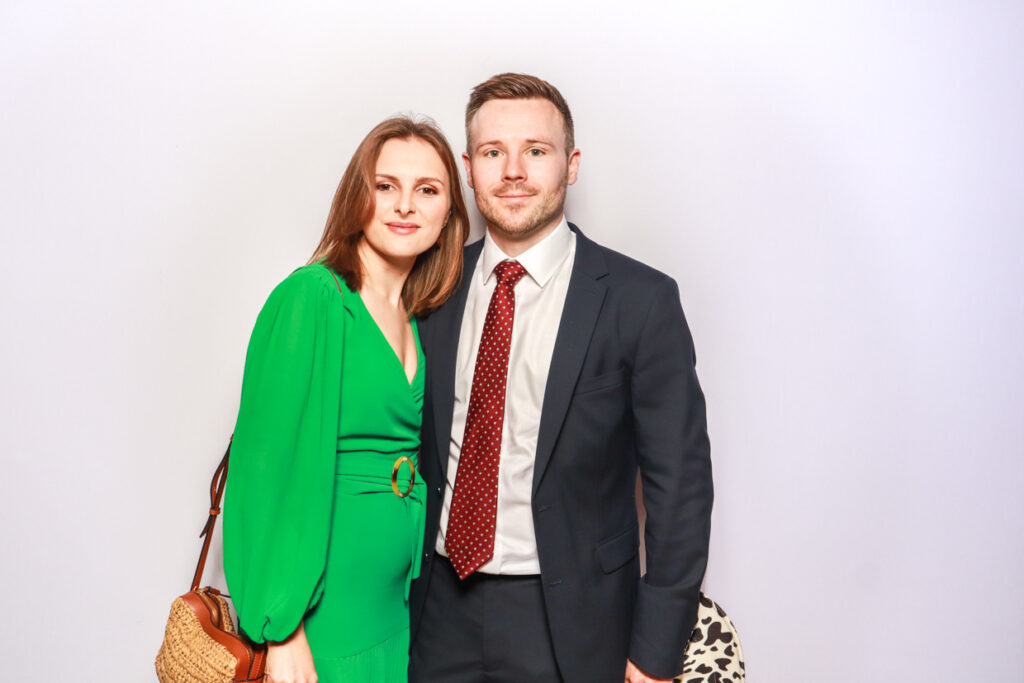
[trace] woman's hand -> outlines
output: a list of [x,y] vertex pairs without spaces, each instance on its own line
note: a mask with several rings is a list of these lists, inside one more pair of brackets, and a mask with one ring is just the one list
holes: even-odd
[[277,643],[269,642],[268,647],[266,665],[266,683],[317,683],[317,678],[312,655],[304,630],[304,625],[301,621],[299,626],[287,640]]

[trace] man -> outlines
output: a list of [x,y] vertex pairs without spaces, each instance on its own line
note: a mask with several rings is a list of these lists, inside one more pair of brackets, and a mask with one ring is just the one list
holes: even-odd
[[[590,241],[562,216],[567,187],[576,181],[580,162],[569,108],[556,88],[532,75],[500,74],[476,87],[467,108],[466,171],[488,229],[484,239],[467,247],[464,280],[451,300],[422,323],[420,330],[428,363],[420,471],[428,486],[425,552],[421,577],[414,583],[411,608],[413,635],[410,676],[415,683],[527,682],[610,683],[669,680],[682,670],[682,656],[692,628],[707,557],[712,489],[704,400],[694,370],[694,352],[674,282],[669,277]],[[638,524],[634,493],[638,465],[643,482],[646,523],[647,574],[639,577]]]

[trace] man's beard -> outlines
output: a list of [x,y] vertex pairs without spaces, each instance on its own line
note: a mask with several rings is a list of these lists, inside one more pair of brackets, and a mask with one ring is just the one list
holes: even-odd
[[476,201],[478,208],[490,227],[510,238],[518,240],[525,238],[559,218],[563,212],[566,194],[568,177],[567,173],[557,191],[551,193],[544,197],[542,202],[529,207],[502,206],[502,202],[497,195],[520,191],[533,193],[535,189],[527,185],[504,185],[485,195],[476,192]]

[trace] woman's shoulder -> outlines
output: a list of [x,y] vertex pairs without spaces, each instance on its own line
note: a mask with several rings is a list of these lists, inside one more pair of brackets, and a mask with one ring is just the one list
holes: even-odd
[[347,298],[351,294],[341,276],[322,264],[316,263],[297,268],[274,288],[267,298],[259,317],[264,323],[282,324],[289,320],[291,324],[308,324],[322,319],[325,312],[339,311],[348,306]]
[[280,297],[293,298],[318,298],[326,295],[331,296],[345,296],[351,294],[345,282],[344,278],[322,263],[319,262],[302,266],[296,269],[277,286],[270,298]]

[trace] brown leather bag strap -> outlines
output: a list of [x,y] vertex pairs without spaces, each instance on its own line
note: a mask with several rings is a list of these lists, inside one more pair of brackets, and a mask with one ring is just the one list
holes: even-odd
[[199,537],[205,537],[190,590],[195,590],[199,587],[202,577],[211,540],[217,517],[221,511],[220,505],[225,487],[231,444],[230,440],[225,453],[212,478],[210,488],[210,507],[208,519]]
[[334,279],[335,282],[338,289],[339,293],[343,295],[343,291],[342,289],[339,281],[336,274],[334,273],[333,269],[328,268],[329,271]]

